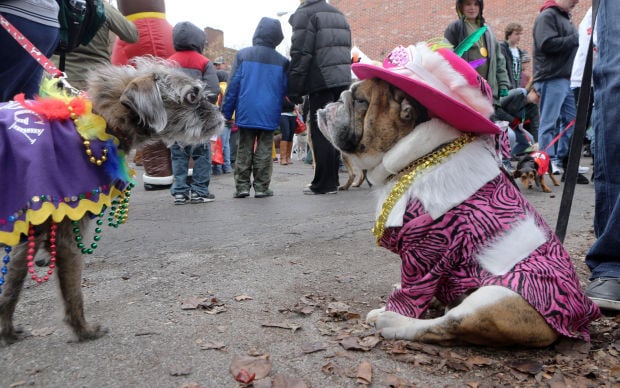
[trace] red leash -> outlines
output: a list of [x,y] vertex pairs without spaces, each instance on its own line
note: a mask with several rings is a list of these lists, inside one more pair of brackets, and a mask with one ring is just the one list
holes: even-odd
[[562,135],[575,124],[576,119],[574,119],[570,122],[569,122],[567,126],[555,137],[543,151],[547,152],[546,151],[557,142]]
[[15,39],[17,43],[37,61],[44,69],[47,72],[55,78],[60,78],[64,76],[64,73],[62,72],[37,48],[17,29],[2,15],[0,13],[0,23],[9,34]]

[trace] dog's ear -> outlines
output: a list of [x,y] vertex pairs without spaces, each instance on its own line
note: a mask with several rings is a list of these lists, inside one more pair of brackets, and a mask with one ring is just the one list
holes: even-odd
[[514,170],[513,175],[514,178],[519,178],[522,174],[523,173],[519,170]]
[[425,107],[424,107],[415,100],[412,99],[406,94],[401,90],[393,87],[391,87],[392,93],[394,100],[400,104],[400,118],[404,121],[414,121],[417,123],[419,123],[427,120],[428,113]]
[[167,116],[163,101],[157,85],[157,73],[136,78],[129,83],[123,92],[120,98],[120,102],[137,116],[139,121],[139,125],[147,128],[159,133],[164,130],[167,124]]

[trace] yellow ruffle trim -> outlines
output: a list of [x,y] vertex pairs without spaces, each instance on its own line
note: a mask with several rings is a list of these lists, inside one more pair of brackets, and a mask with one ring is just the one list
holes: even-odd
[[10,246],[14,246],[19,244],[21,235],[28,235],[29,225],[40,225],[50,218],[55,222],[59,222],[66,218],[73,220],[77,220],[81,219],[89,212],[96,215],[100,213],[104,206],[111,207],[112,199],[123,193],[115,187],[112,187],[109,195],[104,193],[99,193],[99,200],[95,202],[89,199],[81,199],[77,207],[74,208],[65,203],[59,203],[56,208],[55,204],[48,202],[43,203],[41,208],[37,210],[27,210],[25,220],[19,220],[14,223],[13,232],[4,232],[0,231],[0,243]]

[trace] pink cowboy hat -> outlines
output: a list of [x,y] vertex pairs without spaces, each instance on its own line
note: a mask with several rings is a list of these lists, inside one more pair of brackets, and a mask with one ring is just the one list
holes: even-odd
[[352,70],[360,80],[372,78],[379,78],[400,89],[426,107],[432,115],[438,117],[457,129],[466,132],[482,134],[500,134],[500,128],[489,119],[494,112],[492,92],[486,81],[465,61],[448,48],[431,49],[425,41],[408,47],[399,46],[392,51],[381,65],[362,63],[352,63]]

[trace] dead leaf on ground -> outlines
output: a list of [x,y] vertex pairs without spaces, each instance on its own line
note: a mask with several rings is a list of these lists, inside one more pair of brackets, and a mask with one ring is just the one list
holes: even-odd
[[531,375],[535,375],[543,370],[543,365],[541,362],[534,360],[518,360],[516,361],[510,361],[506,363],[507,366],[516,370],[520,372],[526,373]]
[[316,295],[311,294],[307,294],[300,298],[300,301],[305,304],[311,306],[318,306],[322,303],[324,302],[324,298],[321,297]]
[[588,353],[591,349],[591,343],[580,340],[566,338],[562,338],[555,346],[555,350],[565,355],[576,358],[579,358]]
[[308,354],[320,351],[326,350],[326,347],[324,343],[320,342],[315,342],[313,343],[306,343],[302,344],[301,348],[303,353]]
[[226,307],[223,305],[219,305],[206,309],[205,313],[212,315],[215,315],[227,311]]
[[315,307],[313,306],[306,305],[302,306],[300,304],[296,304],[292,307],[288,308],[282,308],[278,310],[280,313],[291,312],[305,316],[310,315],[315,311]]
[[169,374],[172,376],[186,376],[191,375],[192,371],[191,367],[184,365],[175,365],[170,369]]
[[261,326],[266,327],[270,327],[287,329],[292,330],[293,333],[298,330],[303,326],[295,323],[283,322],[266,322],[261,324]]
[[[310,386],[303,380],[301,378],[277,374],[271,378],[271,388],[309,388]],[[255,388],[259,388],[256,385]]]
[[383,380],[383,386],[389,387],[390,388],[411,388],[415,387],[415,385],[404,378],[396,376],[390,376],[392,375],[385,377]]
[[349,337],[351,336],[343,338],[339,343],[346,350],[350,350],[369,351],[377,345],[382,340],[375,337],[367,337],[361,340],[356,337]]
[[346,304],[342,302],[331,302],[327,305],[326,314],[335,319],[342,320],[359,319],[361,314],[351,312],[349,311],[350,307]]
[[359,365],[357,371],[357,383],[360,384],[366,385],[370,385],[372,381],[372,366],[370,362],[366,361],[362,361]]
[[356,373],[349,370],[348,369],[338,365],[330,362],[330,363],[323,365],[321,369],[322,372],[328,375],[333,375],[341,377],[349,377],[354,378],[356,377]]
[[252,300],[254,299],[251,296],[244,294],[236,296],[235,295],[234,299],[239,302],[239,301]]
[[[254,374],[254,379],[259,380],[268,376],[272,368],[272,364],[269,359],[269,355],[265,355],[258,357],[239,355],[235,355],[233,358],[229,370],[236,379],[238,376],[243,378],[250,377]],[[243,371],[247,372],[247,375],[245,375]],[[240,376],[240,371],[243,376]],[[244,381],[238,380],[236,380],[242,382]]]
[[48,336],[54,333],[55,331],[55,329],[50,327],[43,327],[45,328],[36,329],[32,330],[31,335],[35,337],[41,337]]
[[200,349],[203,350],[222,350],[226,348],[226,344],[220,342],[210,341],[205,341],[200,343]]
[[209,310],[219,306],[223,306],[225,305],[214,297],[213,298],[195,297],[189,297],[181,302],[181,309],[185,310],[198,309],[205,309]]

